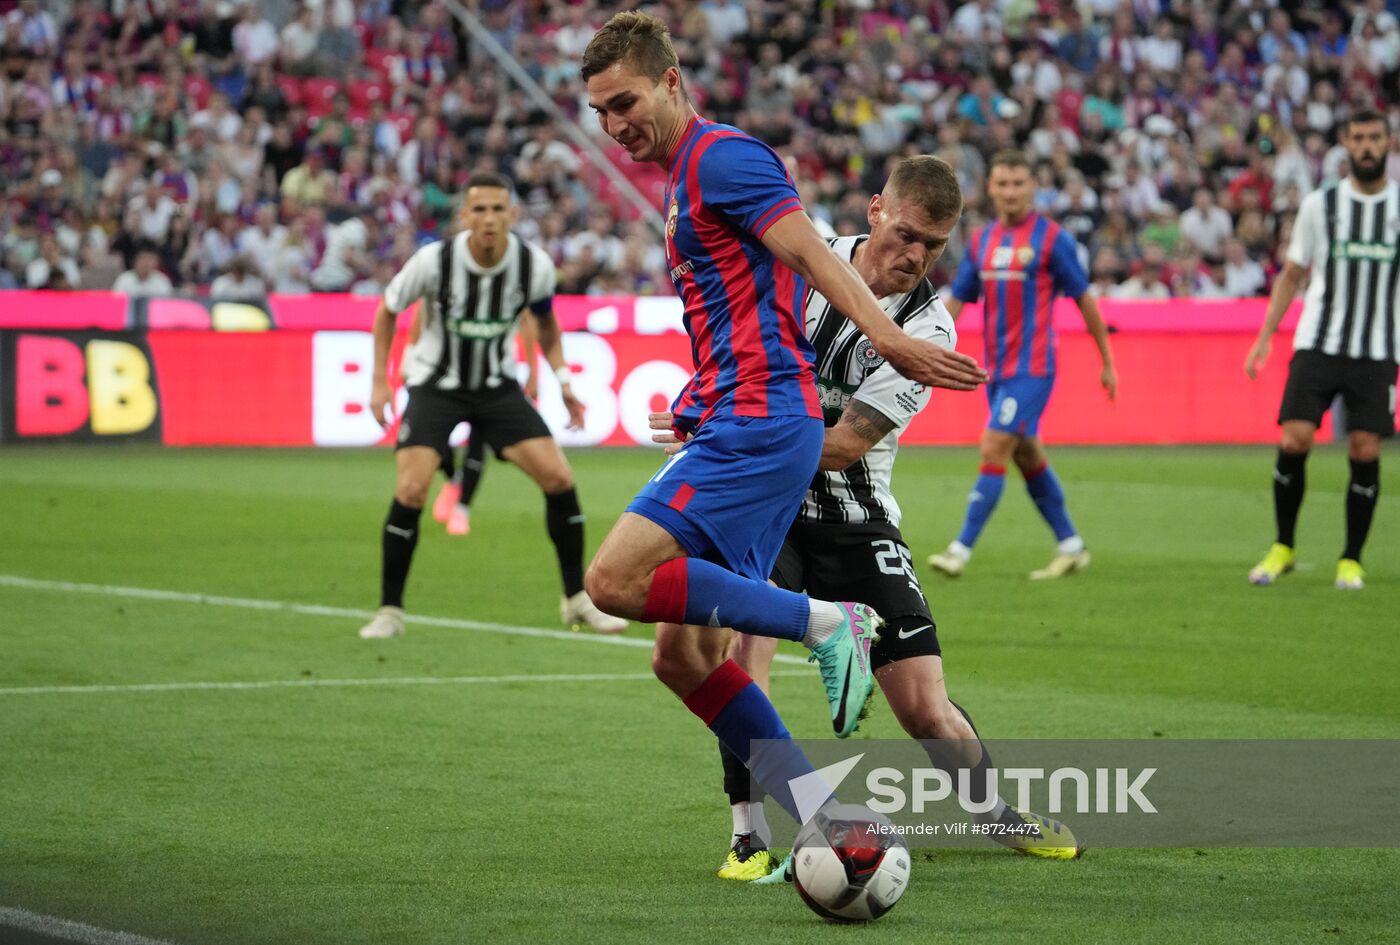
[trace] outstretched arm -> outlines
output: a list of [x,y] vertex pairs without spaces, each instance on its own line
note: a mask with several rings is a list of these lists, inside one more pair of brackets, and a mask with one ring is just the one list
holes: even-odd
[[799,274],[837,310],[849,318],[888,362],[903,376],[930,386],[959,390],[973,390],[987,379],[986,372],[970,357],[909,336],[899,329],[881,308],[869,289],[851,265],[837,257],[804,212],[793,212],[785,215],[767,229],[761,240],[778,260]]
[[1084,320],[1086,328],[1093,338],[1099,351],[1102,365],[1100,379],[1101,386],[1105,389],[1110,400],[1116,397],[1117,378],[1107,329],[1098,307],[1096,298],[1089,292],[1085,292],[1075,300]]

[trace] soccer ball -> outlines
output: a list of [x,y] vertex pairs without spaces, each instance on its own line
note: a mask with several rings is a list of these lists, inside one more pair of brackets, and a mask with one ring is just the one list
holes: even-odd
[[890,910],[899,900],[908,886],[912,864],[909,850],[888,819],[861,805],[841,804],[824,807],[800,831],[793,846],[793,880],[799,895],[814,912],[831,922],[848,923],[875,920]]

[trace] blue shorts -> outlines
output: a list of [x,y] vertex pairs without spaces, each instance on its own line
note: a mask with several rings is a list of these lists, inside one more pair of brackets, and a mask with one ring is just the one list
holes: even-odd
[[668,460],[626,509],[650,519],[675,537],[689,556],[710,560],[743,577],[767,582],[790,527],[818,469],[825,429],[821,418],[787,416],[770,418],[726,417],[708,419],[694,438]]
[[990,407],[990,416],[987,429],[1028,437],[1037,435],[1039,424],[1054,385],[1054,375],[1042,376],[1017,376],[994,381],[988,384],[986,389]]

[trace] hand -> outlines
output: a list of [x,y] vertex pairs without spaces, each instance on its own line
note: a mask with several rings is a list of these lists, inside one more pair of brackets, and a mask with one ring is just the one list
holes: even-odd
[[652,435],[653,442],[665,445],[664,453],[675,454],[690,437],[686,434],[678,434],[673,425],[673,414],[667,411],[649,413],[649,428],[657,432]]
[[568,430],[582,430],[584,426],[584,416],[586,408],[582,402],[573,394],[571,386],[565,385],[561,387],[561,395],[569,416]]
[[387,379],[377,378],[372,381],[372,388],[370,402],[370,411],[374,419],[381,427],[386,429],[393,420],[393,415],[390,409],[392,392]]
[[531,370],[525,381],[522,389],[526,397],[533,402],[536,401],[538,394],[538,383],[536,373]]
[[1111,401],[1115,400],[1118,381],[1115,368],[1112,364],[1105,364],[1102,369],[1100,377],[1100,384],[1106,392],[1109,400]]
[[988,374],[969,356],[942,348],[930,342],[913,338],[896,329],[888,337],[874,342],[878,352],[904,377],[929,386],[955,390],[970,391],[989,380]]
[[1271,340],[1264,338],[1260,338],[1252,345],[1246,357],[1245,364],[1245,372],[1250,379],[1256,379],[1269,357],[1271,350]]

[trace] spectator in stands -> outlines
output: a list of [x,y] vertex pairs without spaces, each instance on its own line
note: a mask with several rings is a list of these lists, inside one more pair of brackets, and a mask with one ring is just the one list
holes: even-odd
[[278,65],[283,72],[294,75],[318,75],[322,65],[317,53],[321,38],[320,11],[308,3],[303,3],[293,18],[281,29],[279,46]]
[[233,46],[246,71],[252,71],[261,64],[272,60],[279,50],[279,40],[275,27],[261,16],[257,3],[252,0],[243,0],[240,10],[240,20],[231,33]]
[[1138,262],[1135,274],[1115,288],[1113,294],[1116,298],[1142,300],[1171,298],[1171,292],[1166,279],[1160,252],[1155,247]]
[[62,276],[70,289],[76,287],[80,279],[78,266],[73,259],[63,254],[57,239],[51,234],[45,234],[39,241],[39,255],[27,265],[25,272],[25,285],[31,289],[39,289],[48,288],[52,279],[56,276]]
[[276,258],[286,240],[287,229],[278,222],[276,205],[270,202],[259,205],[255,212],[253,224],[241,230],[237,237],[236,248],[239,256],[247,259],[256,273],[264,279],[270,278],[276,269]]
[[361,274],[372,272],[373,263],[370,253],[374,246],[378,235],[378,226],[372,214],[361,217],[350,217],[330,228],[325,252],[319,265],[310,273],[310,285],[317,292],[347,292]]
[[1194,192],[1192,207],[1180,216],[1180,228],[1182,236],[1206,258],[1222,258],[1225,244],[1233,231],[1233,222],[1228,212],[1215,204],[1213,192],[1209,188],[1201,187]]
[[132,296],[154,296],[169,295],[173,293],[173,286],[169,278],[159,270],[157,252],[149,247],[138,250],[133,267],[118,276],[112,286],[112,291]]
[[335,194],[337,184],[335,174],[326,167],[324,151],[318,147],[312,147],[306,151],[303,162],[287,172],[281,183],[281,194],[294,208],[324,204]]
[[209,296],[212,301],[254,302],[263,300],[267,295],[265,283],[255,271],[251,259],[241,254],[236,254],[230,259],[221,275],[214,279],[210,287]]
[[1252,297],[1263,293],[1267,280],[1263,266],[1246,255],[1244,243],[1233,239],[1226,242],[1224,258],[1224,276],[1223,293],[1229,297]]

